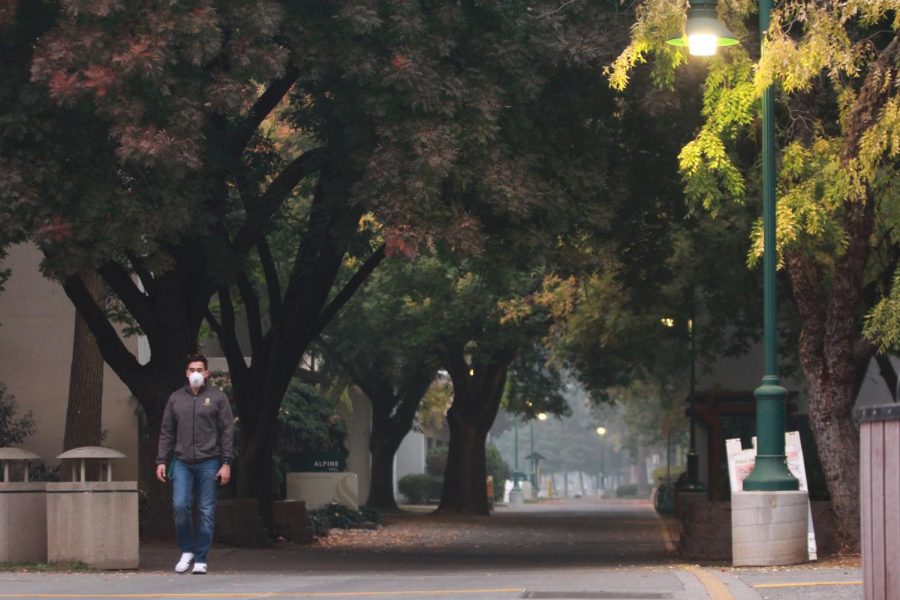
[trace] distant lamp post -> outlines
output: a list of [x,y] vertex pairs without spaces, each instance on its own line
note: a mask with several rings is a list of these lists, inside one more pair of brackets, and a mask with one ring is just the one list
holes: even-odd
[[[537,472],[539,461],[543,457],[535,452],[534,443],[534,422],[533,419],[530,423],[530,448],[531,452],[528,458],[531,460],[531,480],[533,492],[536,497],[537,491]],[[541,412],[536,415],[536,418],[540,421],[545,421],[548,417],[547,413]]]
[[695,417],[694,413],[695,405],[695,354],[694,343],[693,320],[689,318],[688,322],[690,366],[689,392],[687,406],[689,421],[689,447],[687,457],[687,481],[682,489],[685,491],[700,492],[705,489],[699,478],[699,458],[696,452],[695,431]]
[[[737,566],[765,566],[793,564],[807,560],[805,523],[808,515],[799,518],[800,510],[791,511],[793,506],[808,505],[808,496],[799,490],[799,482],[787,469],[785,451],[785,402],[787,394],[778,377],[777,334],[775,152],[774,93],[770,84],[763,90],[761,108],[762,130],[763,270],[764,327],[764,372],[760,386],[754,392],[756,403],[757,453],[754,469],[743,482],[743,490],[752,494],[732,494],[732,517],[733,564]],[[684,36],[667,41],[676,46],[687,46],[692,54],[714,53],[719,46],[733,45],[737,40],[718,22],[715,0],[694,0],[688,12]],[[771,21],[772,0],[759,0],[759,19],[762,52],[765,53],[765,37]],[[689,43],[693,35],[705,35],[695,44]],[[747,515],[753,515],[754,525],[745,525]],[[770,535],[759,535],[760,531],[769,531]]]
[[603,482],[605,475],[605,442],[604,437],[608,430],[602,426],[598,426],[595,431],[600,438],[601,456],[600,470],[597,484],[598,492],[598,496],[601,489],[605,489]]
[[513,486],[509,494],[509,504],[524,504],[524,496],[520,484],[523,475],[519,469],[519,421],[516,417],[514,432],[514,459]]

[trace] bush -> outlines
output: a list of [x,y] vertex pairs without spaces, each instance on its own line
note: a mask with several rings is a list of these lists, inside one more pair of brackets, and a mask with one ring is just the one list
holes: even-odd
[[[664,464],[653,469],[652,473],[652,477],[655,486],[659,486],[666,482],[667,467]],[[685,472],[685,468],[681,466],[673,466],[670,471],[671,479],[668,483],[673,483]]]
[[21,443],[35,431],[35,422],[30,411],[20,418],[16,418],[17,404],[13,396],[7,392],[4,384],[0,383],[0,447],[6,447]]
[[443,481],[442,479],[426,473],[424,474],[413,474],[402,477],[398,482],[399,491],[404,495],[409,503],[414,504],[422,504],[433,498],[438,498],[441,496]]
[[491,444],[486,447],[486,452],[487,474],[493,476],[494,488],[494,500],[502,500],[504,493],[504,484],[506,480],[512,478],[512,474],[511,470],[496,447]]
[[638,486],[635,484],[627,484],[619,486],[616,490],[616,498],[637,498]]
[[315,536],[322,537],[328,535],[330,528],[345,529],[370,528],[380,520],[379,512],[367,507],[363,507],[359,510],[354,510],[342,504],[333,503],[328,506],[307,512]]

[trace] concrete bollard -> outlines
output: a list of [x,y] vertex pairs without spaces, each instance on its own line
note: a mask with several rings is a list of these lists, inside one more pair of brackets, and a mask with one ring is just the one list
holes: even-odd
[[732,561],[734,566],[783,566],[808,562],[808,496],[806,491],[743,491],[732,493],[731,503],[732,533]]
[[[2,465],[3,479],[0,483],[0,563],[47,562],[46,509],[46,482],[28,482],[28,461],[41,459],[37,454],[17,448],[0,448],[0,461]],[[10,481],[10,467],[12,462],[22,462],[24,467],[24,481]]]
[[[123,453],[104,447],[81,447],[62,453],[56,458],[77,460],[72,472],[80,480],[47,484],[47,542],[49,562],[79,562],[98,569],[133,569],[139,566],[139,541],[137,481],[112,482],[110,461],[125,457]],[[101,475],[107,480],[95,482],[83,481],[88,460],[101,462],[106,469],[101,469]]]

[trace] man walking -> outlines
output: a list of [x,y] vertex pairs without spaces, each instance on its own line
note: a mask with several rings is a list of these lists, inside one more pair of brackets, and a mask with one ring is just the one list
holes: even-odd
[[[176,536],[182,555],[175,568],[177,573],[186,573],[193,563],[193,574],[207,574],[207,553],[213,537],[217,496],[216,484],[225,485],[231,479],[230,464],[232,456],[233,418],[228,399],[222,391],[205,383],[209,375],[207,357],[199,354],[188,355],[186,371],[187,384],[171,394],[165,407],[159,439],[156,476],[165,484],[167,477],[166,462],[174,449],[174,458],[169,474],[173,483],[173,501]],[[194,528],[192,506],[195,495],[198,503],[198,522]]]

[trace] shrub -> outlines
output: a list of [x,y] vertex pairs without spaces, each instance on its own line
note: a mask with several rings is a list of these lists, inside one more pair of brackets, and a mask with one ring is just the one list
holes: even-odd
[[331,528],[345,529],[372,528],[380,519],[379,513],[373,509],[364,506],[359,510],[354,510],[344,505],[332,502],[331,505],[307,512],[315,536],[322,537],[327,536]]
[[[666,482],[667,467],[664,464],[653,469],[652,474],[654,485],[659,486]],[[685,470],[685,468],[681,466],[673,466],[670,471],[671,477],[669,483],[674,483]]]
[[14,396],[8,393],[4,384],[0,383],[0,447],[5,447],[21,443],[35,431],[35,422],[30,411],[21,417],[16,418],[17,406]]
[[619,486],[616,490],[616,498],[637,498],[637,484],[627,484]]
[[504,493],[504,482],[512,477],[511,469],[503,459],[499,451],[494,445],[490,444],[486,448],[487,475],[493,476],[494,486],[494,500],[502,500]]
[[433,498],[440,498],[443,483],[442,479],[426,473],[424,474],[412,474],[402,477],[398,482],[399,491],[406,497],[409,503],[414,504],[422,504]]

